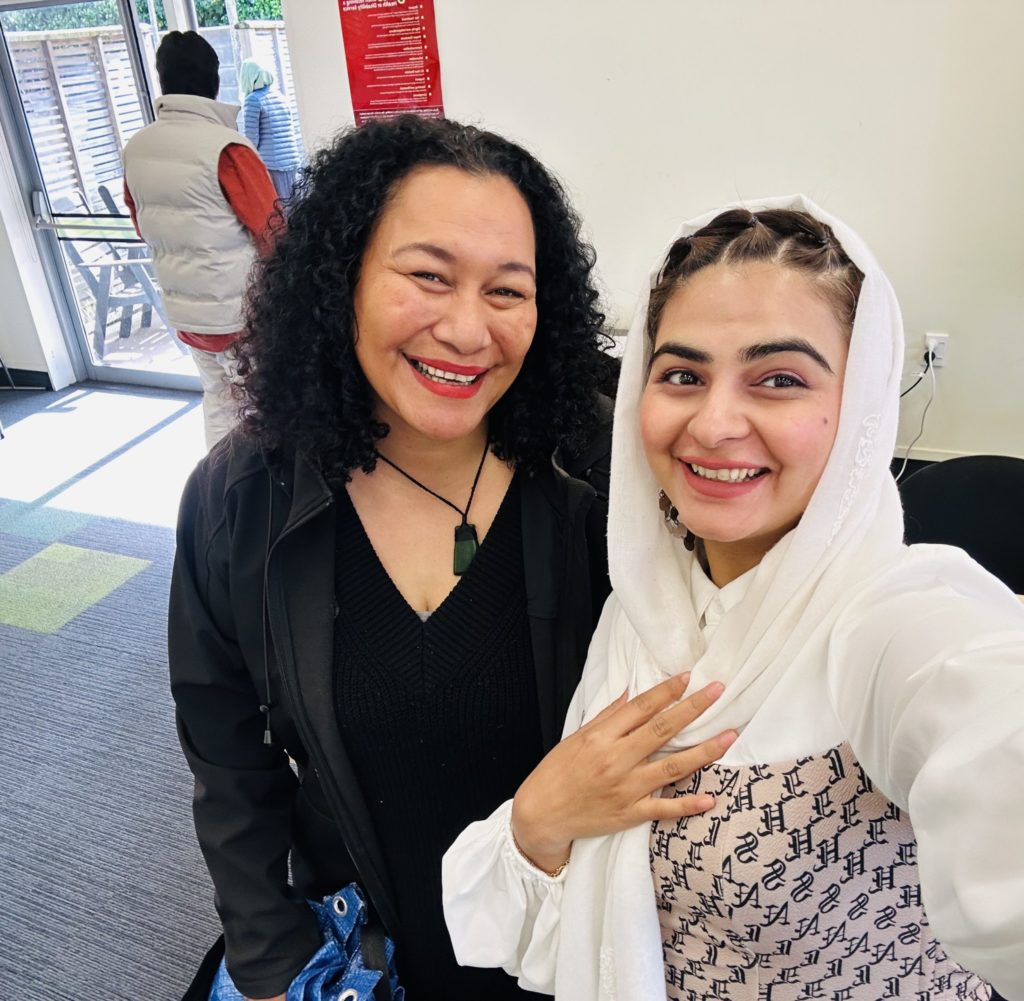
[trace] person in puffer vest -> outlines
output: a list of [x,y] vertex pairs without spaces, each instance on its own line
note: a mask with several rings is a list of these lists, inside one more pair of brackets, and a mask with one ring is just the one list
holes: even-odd
[[276,208],[277,194],[266,167],[253,145],[234,128],[240,107],[218,102],[219,60],[214,50],[198,33],[171,31],[163,38],[155,57],[162,95],[155,103],[156,121],[139,131],[124,147],[125,201],[139,236],[150,246],[170,323],[191,351],[201,379],[206,443],[209,449],[235,426],[237,416],[231,390],[235,377],[234,341],[243,328],[243,297],[254,256],[268,253],[281,218]]
[[274,74],[255,60],[246,58],[239,68],[239,89],[244,98],[242,131],[255,147],[269,170],[271,179],[282,202],[287,202],[291,196],[301,159],[300,144],[297,129],[290,109],[283,95],[274,86]]

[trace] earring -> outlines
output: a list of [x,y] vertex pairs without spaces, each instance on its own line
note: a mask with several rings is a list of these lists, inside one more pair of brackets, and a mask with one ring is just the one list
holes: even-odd
[[695,547],[695,536],[689,529],[678,520],[678,511],[666,493],[662,489],[659,493],[659,507],[663,515],[666,528],[671,536],[682,540],[687,551],[693,551]]

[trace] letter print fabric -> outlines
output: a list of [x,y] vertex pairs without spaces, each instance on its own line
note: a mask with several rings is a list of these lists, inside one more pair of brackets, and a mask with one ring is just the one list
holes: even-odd
[[903,813],[874,788],[845,743],[824,753],[779,764],[730,767],[712,764],[675,789],[676,796],[697,791],[716,795],[716,806],[706,814],[652,825],[651,861],[663,938],[667,991],[670,1001],[701,1001],[720,998],[735,1001],[800,1001],[810,998],[844,1001],[895,998],[929,1001],[948,998],[988,1001],[989,986],[948,959],[939,944],[925,932],[928,922],[922,906],[913,829]]

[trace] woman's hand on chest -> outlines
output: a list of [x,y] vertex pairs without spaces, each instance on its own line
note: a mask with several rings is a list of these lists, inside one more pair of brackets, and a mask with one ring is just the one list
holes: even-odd
[[657,758],[660,748],[714,703],[724,688],[715,682],[682,699],[690,677],[682,674],[667,680],[627,701],[626,692],[585,725],[555,746],[521,785],[514,798],[511,821],[514,838],[521,852],[536,866],[552,875],[565,866],[574,839],[612,834],[645,823],[704,812],[714,806],[714,798],[702,794],[659,799],[660,788],[688,777],[723,754],[737,737],[731,730],[690,748]]

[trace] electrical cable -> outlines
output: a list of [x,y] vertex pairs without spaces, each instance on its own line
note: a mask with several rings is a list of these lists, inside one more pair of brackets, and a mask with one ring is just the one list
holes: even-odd
[[896,475],[895,480],[898,483],[906,470],[909,459],[909,454],[913,447],[922,436],[928,411],[937,393],[937,388],[934,367],[930,363],[928,370],[931,375],[931,393],[927,402],[922,412],[920,427],[917,434],[907,447],[902,465],[899,473]]
[[924,358],[924,367],[918,375],[914,382],[905,390],[900,395],[901,399],[907,395],[921,383],[927,373],[931,370],[933,355],[931,351],[926,351]]
[[919,385],[924,378],[926,372],[922,372],[910,386],[899,395],[901,399],[910,393],[915,388]]

